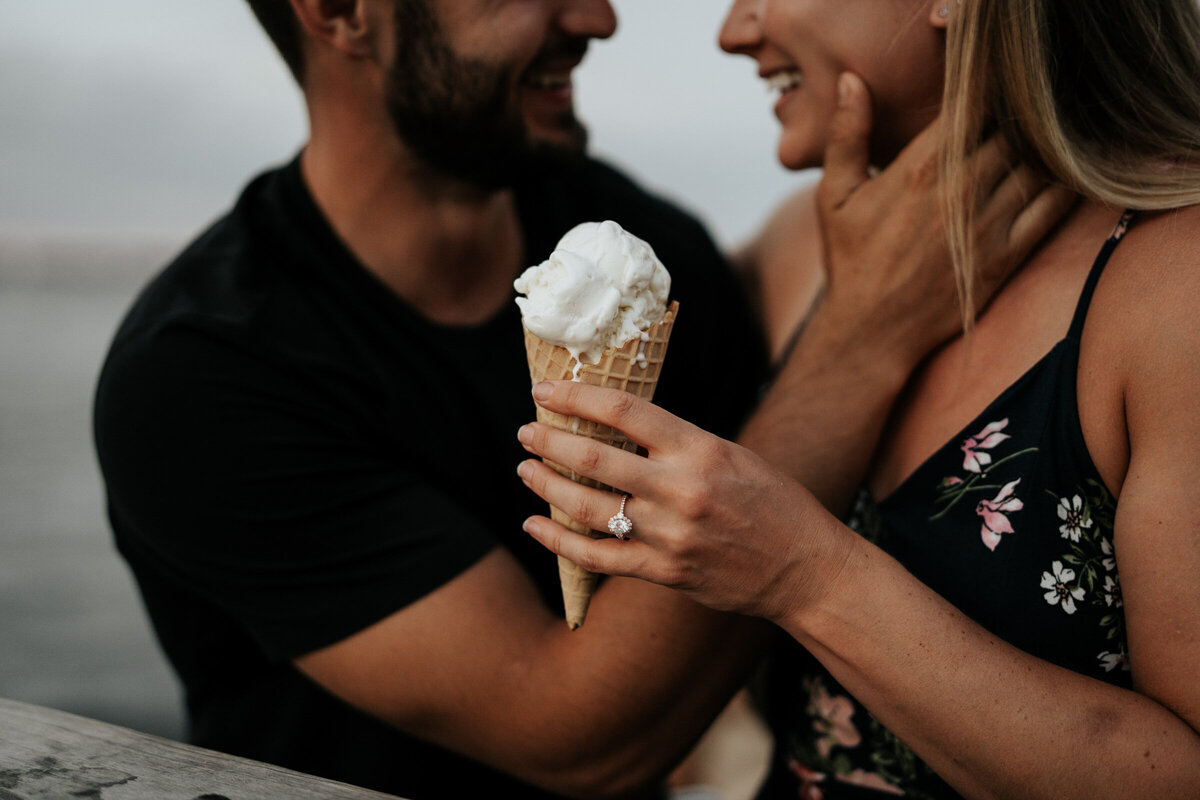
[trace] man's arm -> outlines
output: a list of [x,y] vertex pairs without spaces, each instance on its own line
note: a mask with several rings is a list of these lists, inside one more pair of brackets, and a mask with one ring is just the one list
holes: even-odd
[[744,679],[755,660],[767,626],[704,609],[675,592],[638,581],[617,579],[607,581],[593,599],[587,625],[573,632],[543,605],[526,573],[506,551],[498,548],[462,575],[421,600],[344,641],[296,660],[299,668],[342,699],[406,731],[489,764],[533,784],[574,797],[616,797],[659,780],[684,755]]

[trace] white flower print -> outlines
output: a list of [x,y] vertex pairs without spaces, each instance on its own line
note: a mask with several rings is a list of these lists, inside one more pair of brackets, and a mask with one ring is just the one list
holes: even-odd
[[1071,499],[1061,498],[1057,510],[1058,517],[1065,523],[1060,527],[1060,532],[1063,538],[1067,538],[1074,542],[1078,542],[1083,529],[1091,527],[1093,523],[1089,515],[1085,514],[1083,501],[1079,495],[1074,495]]
[[1123,603],[1119,581],[1115,579],[1112,575],[1106,575],[1103,590],[1103,596],[1107,606],[1118,608],[1122,607]]
[[1068,584],[1075,579],[1075,571],[1069,568],[1064,568],[1061,561],[1055,560],[1052,564],[1053,575],[1049,572],[1043,572],[1040,585],[1043,589],[1047,589],[1044,595],[1046,602],[1051,605],[1060,604],[1067,614],[1074,614],[1076,610],[1075,601],[1084,599],[1085,592],[1082,587],[1077,586],[1073,589],[1069,588]]
[[1108,571],[1113,571],[1117,565],[1113,556],[1113,546],[1109,539],[1105,537],[1101,537],[1100,544],[1101,550],[1105,557],[1101,561],[1102,566]]
[[982,451],[991,449],[1011,436],[1000,432],[1010,421],[1006,418],[986,425],[979,433],[964,440],[960,448],[964,454],[963,468],[970,472],[981,473],[984,467],[993,462],[990,454]]
[[1107,673],[1119,668],[1124,671],[1130,670],[1127,654],[1122,650],[1117,652],[1104,651],[1099,653],[1097,657],[1101,666]]

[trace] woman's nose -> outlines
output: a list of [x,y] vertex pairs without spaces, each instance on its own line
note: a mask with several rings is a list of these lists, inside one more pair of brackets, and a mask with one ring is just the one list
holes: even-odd
[[719,46],[728,53],[750,55],[762,44],[761,17],[762,0],[734,0],[727,14],[719,35]]

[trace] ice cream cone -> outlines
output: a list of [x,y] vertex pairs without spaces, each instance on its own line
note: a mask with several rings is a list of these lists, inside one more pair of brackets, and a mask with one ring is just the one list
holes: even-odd
[[[673,301],[661,320],[649,327],[645,339],[634,338],[621,347],[605,349],[597,365],[583,364],[578,371],[578,380],[583,383],[624,390],[642,399],[652,400],[679,305]],[[531,379],[534,384],[544,380],[571,380],[575,374],[576,360],[567,349],[544,340],[526,329],[525,340]],[[570,629],[578,629],[583,623],[599,577],[560,556],[559,568],[566,618]],[[542,423],[619,447],[632,452],[637,446],[612,427],[576,417],[562,415],[537,407],[537,420]],[[576,532],[599,538],[610,534],[597,532],[576,521],[560,509],[551,506],[551,518]],[[581,476],[549,460],[544,462],[563,475],[584,485],[612,490],[607,486]]]

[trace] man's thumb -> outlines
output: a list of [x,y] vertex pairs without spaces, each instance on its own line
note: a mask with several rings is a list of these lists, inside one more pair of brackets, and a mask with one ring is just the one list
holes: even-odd
[[839,75],[837,107],[829,125],[824,161],[824,171],[820,190],[822,203],[838,207],[855,189],[869,178],[869,138],[872,120],[869,93],[863,81],[854,73],[846,72]]

